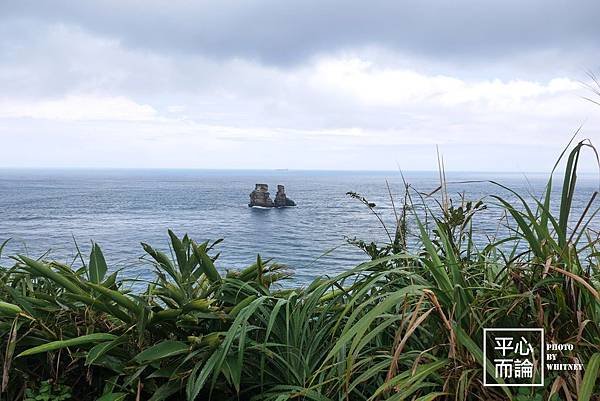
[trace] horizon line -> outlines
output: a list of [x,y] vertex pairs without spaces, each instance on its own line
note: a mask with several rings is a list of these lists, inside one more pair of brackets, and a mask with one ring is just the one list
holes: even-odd
[[[439,174],[439,170],[435,169],[398,169],[394,170],[380,169],[333,169],[311,168],[218,168],[196,167],[112,167],[80,166],[66,166],[62,167],[54,166],[0,166],[0,170],[23,171],[49,170],[52,171],[212,171],[216,172],[220,171],[241,172],[311,172],[351,172],[394,173],[434,173]],[[545,174],[549,175],[550,171],[529,171],[507,170],[472,170],[450,169],[444,169],[445,173],[491,173],[514,174]],[[577,173],[586,174],[600,174],[600,170],[592,171],[586,170],[582,170]],[[563,170],[556,170],[554,175],[565,171]]]

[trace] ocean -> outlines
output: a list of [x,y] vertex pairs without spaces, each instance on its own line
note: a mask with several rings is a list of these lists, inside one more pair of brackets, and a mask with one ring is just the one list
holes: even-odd
[[[0,266],[12,265],[7,256],[19,253],[72,263],[76,255],[75,239],[84,253],[88,254],[92,240],[100,244],[111,270],[122,269],[122,274],[134,278],[147,278],[151,267],[148,261],[140,258],[144,253],[140,241],[169,253],[168,228],[180,235],[187,233],[196,241],[224,239],[216,248],[221,254],[216,265],[222,270],[242,268],[256,261],[256,255],[288,265],[295,274],[291,282],[304,284],[320,275],[334,275],[369,258],[345,240],[354,237],[367,241],[386,241],[386,233],[377,219],[363,204],[345,194],[351,190],[365,196],[373,203],[392,233],[394,228],[394,215],[386,180],[389,184],[396,207],[402,203],[404,191],[403,179],[398,172],[287,171],[134,170],[0,170],[0,241],[11,238],[0,260]],[[483,240],[497,231],[502,214],[488,195],[497,194],[515,200],[508,192],[488,181],[493,180],[525,193],[540,194],[548,177],[542,174],[482,173],[447,173],[448,191],[457,202],[461,193],[469,200],[483,199],[489,208],[475,216],[476,234]],[[249,194],[257,183],[268,184],[273,199],[277,184],[285,185],[287,195],[297,203],[297,207],[277,209],[248,208]],[[411,187],[424,193],[432,192],[440,183],[437,172],[405,172],[404,176]],[[574,202],[575,216],[583,210],[593,192],[598,189],[598,177],[584,175],[579,180],[578,192]]]

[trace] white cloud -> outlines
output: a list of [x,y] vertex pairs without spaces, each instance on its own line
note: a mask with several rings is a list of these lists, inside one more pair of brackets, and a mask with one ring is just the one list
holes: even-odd
[[427,75],[413,70],[397,68],[381,67],[367,61],[355,57],[353,58],[329,58],[319,61],[309,73],[309,80],[316,86],[352,97],[366,104],[376,106],[400,106],[408,104],[424,104],[444,106],[476,106],[480,111],[482,107],[501,109],[507,111],[520,109],[524,102],[531,100],[542,102],[555,96],[569,95],[581,89],[581,84],[568,78],[558,77],[544,83],[522,80],[503,81],[499,79],[477,80],[468,81],[460,78],[442,75]]
[[[283,68],[265,65],[250,59],[212,59],[202,55],[175,56],[124,47],[118,40],[99,37],[74,26],[50,26],[28,39],[28,46],[18,46],[0,38],[0,50],[10,48],[10,58],[0,59],[0,82],[6,88],[0,96],[0,135],[5,150],[0,166],[61,165],[106,167],[323,168],[395,169],[397,160],[403,160],[405,169],[434,169],[434,145],[439,143],[447,154],[450,169],[489,170],[504,168],[540,171],[540,163],[552,164],[548,154],[557,154],[579,124],[586,122],[584,135],[599,140],[600,109],[581,99],[586,93],[576,78],[559,75],[537,80],[515,76],[504,80],[473,67],[443,69],[427,61],[379,48],[356,49],[316,56],[298,65]],[[470,158],[464,149],[476,147],[479,156]],[[498,152],[501,146],[526,150]],[[31,159],[22,158],[24,148]]]
[[92,120],[100,122],[106,121],[148,121],[156,118],[156,110],[151,106],[144,104],[139,104],[122,96],[112,97],[102,97],[86,95],[69,95],[63,98],[48,100],[38,100],[0,99],[0,118],[24,118],[69,121],[79,121]]

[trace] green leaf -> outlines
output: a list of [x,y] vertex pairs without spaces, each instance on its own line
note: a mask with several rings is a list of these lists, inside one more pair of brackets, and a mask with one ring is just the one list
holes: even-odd
[[180,341],[166,340],[147,349],[139,353],[134,359],[137,363],[144,363],[153,362],[160,359],[177,355],[188,352],[190,348],[188,345]]
[[190,267],[188,261],[187,253],[184,245],[180,239],[176,236],[172,230],[168,230],[168,234],[170,237],[172,246],[177,262],[182,277],[188,277],[190,273]]
[[34,260],[22,255],[18,255],[21,260],[26,264],[27,270],[35,274],[43,276],[53,281],[69,291],[75,294],[85,295],[83,289],[76,283],[67,278],[64,274],[60,274],[52,270],[47,264]]
[[381,316],[393,307],[397,305],[400,301],[408,296],[422,294],[422,286],[411,285],[391,293],[384,298],[381,298],[373,308],[353,324],[347,323],[342,334],[330,350],[325,359],[326,361],[334,357],[336,353],[352,341],[353,347],[356,345],[355,339],[360,340],[372,326],[373,322],[380,318]]
[[157,263],[161,267],[172,277],[174,281],[180,284],[181,280],[180,274],[176,271],[173,265],[169,259],[163,252],[157,251],[149,245],[145,243],[141,243],[143,248]]
[[200,264],[200,267],[211,283],[220,282],[221,278],[213,263],[213,262],[204,249],[197,245],[198,244],[192,243],[193,251]]
[[16,347],[17,337],[17,333],[19,328],[18,319],[18,315],[12,323],[10,333],[5,341],[7,342],[6,349],[4,356],[2,380],[0,388],[0,393],[4,393],[8,386],[10,378],[11,367],[13,356]]
[[103,280],[105,275],[107,271],[107,265],[104,257],[100,247],[98,244],[94,243],[90,254],[90,258],[88,270],[89,276],[89,280],[94,283],[98,284]]
[[136,303],[129,298],[118,291],[113,290],[102,286],[97,284],[89,283],[89,286],[103,295],[109,298],[119,305],[127,309],[133,313],[138,313],[140,309]]
[[20,353],[17,357],[27,356],[56,350],[72,346],[88,345],[87,344],[113,340],[118,337],[114,335],[105,333],[95,333],[93,334],[85,335],[72,339],[55,341],[31,348]]
[[23,312],[21,308],[19,306],[1,301],[0,302],[0,314],[8,315],[9,316],[13,317]]
[[598,373],[600,366],[600,353],[594,353],[588,362],[585,369],[585,373],[581,384],[580,389],[578,396],[578,401],[589,401],[594,391],[595,384],[598,377]]
[[119,393],[108,393],[103,395],[95,401],[122,401],[126,399],[127,393],[117,392]]
[[435,392],[423,396],[416,399],[415,401],[432,401],[437,398],[440,397],[448,395],[448,393],[442,392]]
[[443,291],[445,297],[452,291],[452,283],[438,254],[438,251],[430,237],[424,224],[422,224],[416,212],[414,212],[414,216],[421,234],[421,238],[427,252],[427,256],[431,259],[424,261],[431,272],[439,288]]
[[155,391],[153,393],[152,397],[147,401],[161,401],[166,399],[177,392],[181,386],[179,381],[171,381],[162,385]]
[[0,256],[1,258],[2,254],[4,248],[11,239],[12,238],[9,238],[5,240],[0,244]]
[[88,351],[85,364],[90,365],[100,358],[109,351],[119,345],[125,342],[126,338],[127,337],[123,336],[112,341],[106,342],[101,343],[96,345]]

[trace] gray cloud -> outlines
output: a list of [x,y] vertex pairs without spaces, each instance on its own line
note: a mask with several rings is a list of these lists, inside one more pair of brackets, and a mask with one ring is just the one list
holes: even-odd
[[[581,100],[583,71],[597,68],[600,45],[599,2],[502,1],[327,2],[323,1],[220,2],[160,1],[22,1],[0,1],[0,134],[4,152],[0,166],[82,166],[262,168],[277,167],[395,169],[397,159],[408,169],[435,168],[433,147],[440,143],[453,169],[544,169],[578,125],[586,121],[585,136],[600,138],[598,108]],[[468,149],[477,149],[478,158],[463,158]]]
[[422,57],[456,61],[509,58],[533,52],[557,53],[563,56],[588,53],[592,63],[598,50],[600,3],[592,0],[574,2],[569,0],[442,1],[425,0],[405,1],[248,1],[190,2],[182,0],[174,1],[45,1],[3,1],[0,6],[0,18],[5,22],[12,19],[31,19],[39,23],[62,23],[75,25],[107,37],[118,38],[125,46],[165,53],[199,54],[217,58],[244,58],[277,65],[297,64],[317,54],[365,46],[379,46]]

